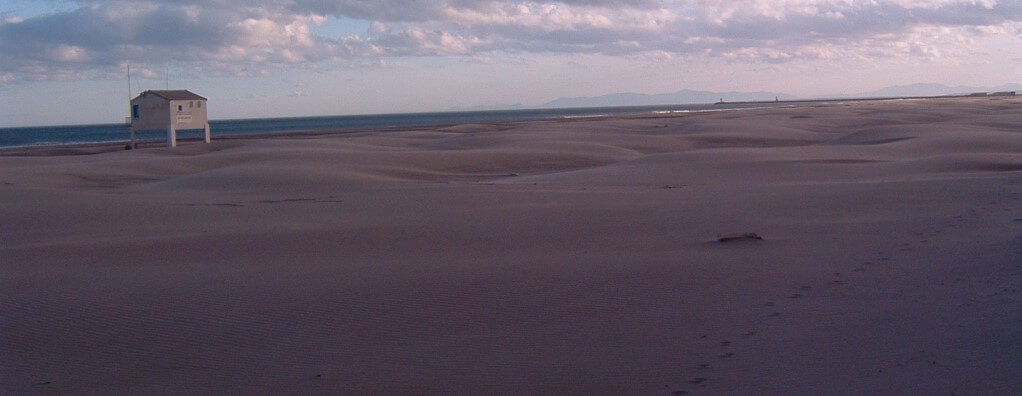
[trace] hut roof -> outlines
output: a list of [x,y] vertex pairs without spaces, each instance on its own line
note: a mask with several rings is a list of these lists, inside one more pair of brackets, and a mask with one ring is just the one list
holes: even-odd
[[149,94],[153,94],[168,100],[206,100],[208,99],[186,90],[148,90],[139,95],[142,96]]

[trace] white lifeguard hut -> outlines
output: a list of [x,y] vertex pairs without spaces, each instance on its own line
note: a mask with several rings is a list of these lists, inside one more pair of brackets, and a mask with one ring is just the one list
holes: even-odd
[[130,100],[131,112],[130,120],[131,140],[131,147],[135,149],[138,131],[146,131],[167,130],[167,147],[177,147],[177,130],[203,129],[205,143],[211,142],[210,129],[207,116],[207,99],[187,90],[147,90]]

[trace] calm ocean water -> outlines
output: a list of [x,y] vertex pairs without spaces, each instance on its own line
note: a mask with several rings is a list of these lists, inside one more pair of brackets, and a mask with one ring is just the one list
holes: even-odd
[[[344,131],[370,128],[401,127],[489,122],[518,121],[583,117],[652,114],[774,106],[774,103],[729,103],[725,104],[696,104],[626,107],[615,107],[482,111],[420,113],[311,117],[221,120],[209,121],[214,140],[217,136],[235,136],[300,132]],[[104,124],[100,125],[81,125],[13,128],[0,128],[0,148],[34,146],[128,142],[130,133],[124,124]],[[166,139],[166,132],[141,133],[140,139],[160,141]],[[178,131],[178,138],[202,137],[202,130]]]

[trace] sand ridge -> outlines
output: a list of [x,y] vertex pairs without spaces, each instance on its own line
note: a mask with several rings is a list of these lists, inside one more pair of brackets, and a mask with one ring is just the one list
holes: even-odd
[[[908,393],[1005,394],[1021,392],[1018,317],[1022,292],[1022,100],[1006,97],[869,102],[657,116],[504,123],[228,140],[84,155],[0,156],[0,374],[0,393],[488,393],[535,394]],[[720,244],[719,236],[753,232],[764,239]]]

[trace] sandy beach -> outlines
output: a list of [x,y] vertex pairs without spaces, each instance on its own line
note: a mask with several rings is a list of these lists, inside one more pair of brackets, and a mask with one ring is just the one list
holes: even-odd
[[[0,154],[0,394],[693,394],[1022,394],[1022,97],[1001,97],[862,102],[670,115],[466,125],[353,133],[218,140],[128,151],[39,149]],[[761,236],[719,242],[717,238],[746,233]]]

